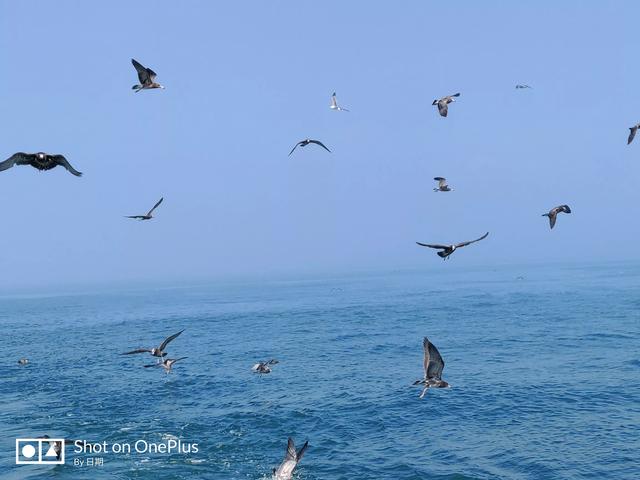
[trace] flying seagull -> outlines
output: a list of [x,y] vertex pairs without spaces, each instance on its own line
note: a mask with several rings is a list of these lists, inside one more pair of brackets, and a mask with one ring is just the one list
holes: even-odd
[[18,364],[21,365],[26,365],[30,362],[29,361],[27,358],[21,358],[18,360]]
[[135,215],[127,216],[124,218],[129,218],[141,220],[141,221],[145,220],[149,220],[153,218],[152,212],[163,202],[163,197],[161,197],[161,198],[154,206],[146,215]]
[[454,97],[459,97],[461,93],[457,93],[452,95],[444,97],[438,100],[433,101],[432,105],[437,105],[439,112],[442,117],[447,117],[448,111],[448,104],[455,101]]
[[173,365],[177,362],[185,359],[189,357],[179,357],[181,358],[173,359],[165,359],[160,363],[148,365],[144,365],[144,368],[157,367],[163,367],[166,373],[167,374],[171,373]]
[[442,250],[437,252],[436,254],[445,260],[457,249],[466,246],[484,239],[488,236],[489,232],[487,232],[481,237],[477,239],[456,244],[449,245],[433,244],[427,244],[416,242],[420,246],[432,248]]
[[524,84],[518,84],[514,87],[517,89],[524,89],[528,88],[531,89],[532,87],[528,85]]
[[320,146],[329,152],[331,152],[323,143],[317,140],[310,139],[306,139],[301,141],[296,144],[290,152],[289,155],[290,156],[298,146],[303,147],[304,147],[311,143],[316,144]]
[[330,109],[338,111],[343,111],[348,112],[350,111],[346,109],[339,106],[337,102],[336,93],[337,92],[333,92],[332,96],[331,101]]
[[558,213],[562,212],[567,214],[571,213],[571,208],[567,205],[560,205],[550,210],[548,213],[542,214],[542,216],[547,216],[549,219],[550,229],[553,229],[555,225]]
[[162,358],[168,354],[164,351],[168,344],[182,333],[185,330],[181,330],[181,331],[172,335],[168,337],[157,347],[149,349],[138,349],[120,354],[123,355],[128,355],[133,354],[144,353],[148,352],[155,357]]
[[138,62],[134,59],[130,59],[137,72],[140,84],[136,84],[131,88],[136,91],[136,93],[144,89],[152,89],[159,88],[164,89],[165,87],[154,81],[157,75],[154,71],[150,69],[145,67]]
[[306,441],[302,447],[297,451],[296,450],[293,439],[289,436],[286,455],[283,461],[279,467],[273,469],[274,480],[290,480],[292,477],[293,471],[302,458],[308,446],[308,441]]
[[434,181],[438,181],[438,187],[433,189],[436,192],[440,191],[445,192],[451,191],[454,190],[450,188],[447,183],[445,178],[443,177],[434,177]]
[[633,140],[639,127],[640,127],[640,122],[632,127],[629,128],[630,132],[629,133],[628,140],[627,144],[630,144]]
[[269,367],[271,366],[279,363],[279,361],[275,359],[270,359],[272,360],[266,361],[267,362],[262,361],[256,364],[251,368],[254,373],[265,374],[271,373],[272,369]]
[[6,170],[16,165],[29,165],[39,170],[50,170],[60,165],[67,169],[71,173],[76,176],[81,177],[82,173],[74,169],[63,155],[58,154],[52,155],[42,152],[35,153],[31,154],[22,152],[19,152],[14,154],[6,160],[0,163],[0,171]]
[[423,398],[429,388],[445,388],[449,387],[449,384],[441,378],[442,373],[445,363],[437,348],[425,336],[423,339],[424,358],[423,362],[424,374],[423,379],[415,381],[412,385],[424,385],[422,392],[419,398]]

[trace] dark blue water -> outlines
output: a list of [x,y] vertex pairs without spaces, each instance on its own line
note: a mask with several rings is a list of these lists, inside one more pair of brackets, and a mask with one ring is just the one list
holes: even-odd
[[[266,479],[283,458],[288,435],[300,444],[308,438],[310,446],[294,478],[303,479],[640,479],[640,265],[611,267],[556,267],[397,274],[283,282],[219,284],[169,289],[136,289],[84,295],[6,296],[0,298],[3,364],[0,380],[0,474],[2,478],[103,479]],[[15,438],[46,434],[94,442],[133,443],[139,439],[161,444],[171,438],[198,444],[198,453],[77,455],[68,447],[66,466],[14,466]],[[421,377],[421,339],[427,334],[447,362],[443,376],[453,388],[430,391],[422,401],[412,381]],[[118,356],[127,349],[151,346],[184,327],[186,331],[168,347],[170,356],[189,356],[170,373],[142,368],[149,356]],[[270,375],[259,377],[249,370],[255,361],[274,357],[281,361]],[[101,467],[73,466],[73,458],[102,457]],[[32,361],[24,368],[15,363],[23,355]]]

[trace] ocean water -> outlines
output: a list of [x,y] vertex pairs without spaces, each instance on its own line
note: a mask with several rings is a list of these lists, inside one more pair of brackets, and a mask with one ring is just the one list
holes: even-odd
[[[579,267],[557,266],[398,273],[270,282],[215,284],[176,288],[142,288],[77,295],[25,295],[0,297],[2,364],[0,376],[0,479],[266,479],[283,458],[288,436],[310,445],[293,478],[304,480],[327,479],[640,479],[640,265]],[[15,465],[15,438],[46,435],[112,444],[162,443],[171,438],[198,445],[198,453],[77,454],[68,446],[66,466]],[[439,349],[446,363],[443,376],[453,388],[431,390],[422,401],[412,382],[421,377],[421,339],[426,334]],[[141,365],[154,361],[147,355],[119,356],[128,349],[155,346],[166,336],[184,328],[185,332],[168,347],[169,356],[188,356],[170,375]],[[258,376],[249,371],[254,361],[271,358],[281,360],[270,375]],[[102,466],[76,466],[73,459],[102,458]],[[23,355],[32,361],[27,367],[16,364]]]

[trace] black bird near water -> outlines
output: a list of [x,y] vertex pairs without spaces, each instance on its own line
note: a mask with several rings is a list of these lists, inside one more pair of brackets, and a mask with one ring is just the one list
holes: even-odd
[[448,111],[448,104],[455,101],[454,97],[459,97],[461,93],[457,93],[452,95],[446,96],[438,100],[438,99],[433,101],[432,105],[437,105],[439,113],[443,117],[447,117]]
[[271,373],[272,369],[271,368],[272,365],[275,365],[279,363],[279,361],[275,359],[270,359],[272,360],[258,362],[257,364],[253,365],[252,370],[254,373],[265,374]]
[[550,210],[548,213],[542,214],[542,216],[547,216],[549,219],[550,229],[553,229],[556,223],[556,220],[558,213],[565,213],[569,214],[572,213],[570,207],[567,205],[560,205]]
[[423,398],[429,388],[445,388],[449,387],[449,384],[441,378],[445,363],[437,348],[425,336],[423,339],[423,349],[424,353],[423,362],[424,375],[422,379],[414,382],[413,385],[425,385],[419,398]]
[[449,245],[437,244],[425,244],[420,242],[416,242],[419,246],[442,250],[437,252],[436,254],[445,260],[457,249],[466,246],[484,239],[488,236],[489,232],[487,232],[481,237],[477,239],[470,241],[463,242],[456,244]]
[[43,171],[50,170],[58,166],[62,166],[72,174],[78,177],[82,176],[82,173],[74,169],[63,155],[57,154],[52,155],[43,152],[31,153],[17,152],[6,160],[0,163],[0,171],[6,170],[16,165],[29,165],[39,170]]
[[290,152],[289,155],[290,156],[298,146],[303,147],[307,146],[311,143],[316,144],[320,146],[326,150],[331,153],[331,151],[321,142],[317,140],[310,139],[306,139],[301,141],[296,144]]
[[449,187],[447,183],[446,178],[442,177],[434,177],[434,181],[438,181],[438,187],[433,189],[436,192],[440,192],[438,191],[444,192],[448,192],[454,190]]
[[295,445],[293,439],[289,436],[286,455],[283,461],[279,467],[273,469],[274,480],[289,480],[292,478],[293,472],[297,465],[299,463],[308,447],[308,442],[307,440],[300,449],[296,451]]
[[149,68],[147,68],[142,65],[134,59],[130,59],[137,72],[140,84],[135,84],[132,88],[137,93],[144,89],[153,89],[157,88],[164,89],[165,87],[154,81],[157,75],[154,71]]
[[149,353],[155,357],[162,358],[168,354],[164,351],[168,344],[182,333],[185,330],[181,330],[181,331],[172,335],[168,337],[157,347],[149,349],[144,349],[142,348],[120,354],[122,355],[126,355],[142,353]]
[[517,89],[532,89],[532,87],[528,85],[524,84],[518,84],[514,87]]
[[135,215],[127,216],[124,218],[129,218],[141,220],[141,221],[148,220],[152,219],[153,217],[152,213],[163,201],[163,197],[162,197],[147,214],[143,215]]

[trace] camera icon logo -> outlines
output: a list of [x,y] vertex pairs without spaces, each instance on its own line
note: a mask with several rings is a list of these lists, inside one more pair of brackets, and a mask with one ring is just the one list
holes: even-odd
[[18,438],[16,441],[16,465],[31,464],[42,465],[61,464],[65,464],[65,440],[58,438]]

